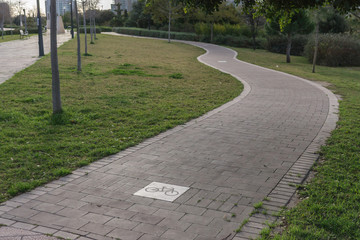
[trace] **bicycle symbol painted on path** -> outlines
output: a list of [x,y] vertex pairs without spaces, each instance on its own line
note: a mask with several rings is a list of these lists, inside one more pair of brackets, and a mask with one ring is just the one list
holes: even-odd
[[167,187],[163,186],[162,188],[158,187],[149,187],[145,188],[145,191],[148,192],[163,192],[165,195],[170,196],[175,196],[179,195],[179,192],[175,190],[175,189],[171,187]]
[[188,190],[189,190],[189,187],[187,187],[157,182],[153,182],[136,192],[133,194],[136,196],[146,197],[156,199],[167,201],[171,202],[175,200],[183,194]]

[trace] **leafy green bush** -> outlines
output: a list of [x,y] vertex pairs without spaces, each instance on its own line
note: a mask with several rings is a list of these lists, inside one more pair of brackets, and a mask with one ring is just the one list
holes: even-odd
[[[160,38],[168,38],[168,32],[166,31],[152,30],[136,28],[130,28],[118,27],[113,29],[114,32],[131,35],[142,36]],[[194,33],[173,32],[171,32],[171,39],[185,40],[192,41],[198,41],[199,37]]]
[[[97,27],[96,28],[96,33],[101,33],[101,29]],[[80,33],[84,33],[84,29],[82,26],[80,29]],[[87,33],[90,33],[90,27],[87,26],[86,30],[87,28]]]
[[[341,66],[360,66],[360,44],[359,40],[354,38],[350,36],[338,34],[320,34],[319,37],[319,43],[317,57],[317,65],[334,66],[332,67]],[[311,63],[313,61],[314,47],[314,37],[308,43],[305,48],[305,55]]]
[[[213,43],[237,47],[244,47],[249,48],[253,46],[252,39],[246,36],[240,35],[236,36],[228,35],[224,35],[218,34],[220,35],[214,35]],[[168,38],[168,31],[153,30],[134,28],[116,27],[118,28],[113,28],[113,31],[119,33],[131,35],[152,37],[159,38]],[[210,34],[204,35],[198,35],[194,33],[175,32],[171,32],[171,39],[193,41],[210,42]],[[257,48],[263,48],[265,39],[261,38],[256,38],[256,44]],[[199,24],[198,27],[205,31],[205,25]]]
[[[242,36],[251,37],[251,32],[248,26],[244,25],[236,24],[214,24],[213,28],[213,32],[214,36],[220,35],[227,36],[225,35],[238,36]],[[210,35],[211,33],[211,25],[206,23],[198,23],[196,24],[195,25],[195,30],[196,34],[201,35]]]
[[[267,38],[267,42],[265,45],[265,49],[271,52],[285,54],[286,52],[287,42],[287,38],[283,35],[280,35],[276,36],[268,36]],[[299,56],[303,55],[305,47],[308,41],[308,36],[306,35],[295,35],[292,39],[291,55],[298,56]]]
[[112,27],[105,26],[101,26],[100,28],[101,32],[112,32]]

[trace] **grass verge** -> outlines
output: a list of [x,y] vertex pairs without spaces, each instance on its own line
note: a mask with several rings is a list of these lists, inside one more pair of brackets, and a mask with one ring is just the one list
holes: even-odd
[[315,178],[299,192],[304,199],[296,207],[285,213],[285,223],[286,227],[282,234],[269,237],[275,239],[297,239],[301,240],[328,239],[360,239],[360,113],[360,68],[334,68],[317,66],[317,73],[311,73],[312,67],[304,57],[292,57],[292,63],[288,64],[284,62],[285,56],[260,50],[253,51],[248,49],[235,48],[239,52],[238,59],[269,68],[285,72],[311,80],[325,82],[329,85],[327,87],[344,98],[340,102],[340,119],[336,130],[334,130],[326,145],[321,150],[322,159],[314,168],[317,174]]
[[52,115],[51,96],[51,75],[50,56],[46,56],[30,67],[18,73],[11,79],[0,85],[0,202],[25,191],[69,173],[73,170],[105,156],[113,154],[166,130],[195,118],[217,107],[239,95],[243,86],[232,77],[199,63],[195,58],[205,52],[195,47],[178,43],[169,44],[164,41],[150,40],[103,35],[99,35],[96,44],[88,45],[88,50],[91,56],[82,56],[82,73],[76,72],[76,40],[71,40],[58,49],[62,99],[64,110],[62,114]]
[[[2,40],[1,34],[0,32],[0,43],[3,42],[11,41],[16,40],[20,40],[20,35],[18,34],[8,35],[4,35],[3,39]],[[36,34],[31,34],[29,35],[30,37],[34,35]],[[28,38],[27,36],[26,38]],[[25,38],[24,40],[26,40]]]

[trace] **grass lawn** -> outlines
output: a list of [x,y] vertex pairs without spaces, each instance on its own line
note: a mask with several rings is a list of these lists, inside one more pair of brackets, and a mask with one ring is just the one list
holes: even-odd
[[[4,36],[3,35],[4,39],[2,39],[1,34],[0,32],[0,43],[3,42],[11,41],[15,40],[19,40],[20,39],[20,35],[18,34],[16,34],[10,35],[10,31],[9,33],[8,31],[7,34],[9,34],[9,35],[5,35]],[[29,35],[30,37],[34,35],[36,34],[31,34]]]
[[50,56],[46,56],[32,66],[18,73],[11,79],[0,85],[0,202],[25,191],[69,173],[73,170],[108,155],[113,154],[166,130],[195,118],[217,107],[239,95],[242,89],[242,84],[230,76],[199,63],[196,58],[205,51],[185,44],[175,43],[168,44],[166,41],[150,40],[103,35],[98,34],[99,40],[87,47],[91,56],[82,57],[83,72],[76,73],[76,39],[64,44],[59,50],[59,58],[62,100],[64,114],[52,116],[51,93],[51,77]]
[[310,240],[319,239],[360,239],[360,68],[334,68],[317,66],[317,73],[311,73],[312,67],[304,57],[292,57],[292,64],[285,63],[285,56],[260,50],[253,51],[248,49],[235,49],[239,54],[238,58],[244,61],[296,75],[310,80],[326,82],[330,84],[328,88],[341,95],[343,99],[340,103],[340,118],[337,129],[333,131],[331,137],[321,151],[321,160],[314,167],[317,176],[310,183],[301,187],[300,194],[305,200],[301,201],[296,207],[285,213],[286,230],[280,235],[270,236],[275,239],[306,239]]

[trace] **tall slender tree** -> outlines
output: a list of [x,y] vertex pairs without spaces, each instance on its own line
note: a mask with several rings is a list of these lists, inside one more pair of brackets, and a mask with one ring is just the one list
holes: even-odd
[[157,22],[163,22],[168,21],[168,41],[170,44],[171,28],[171,24],[172,20],[181,16],[179,12],[183,12],[183,7],[185,7],[181,4],[178,4],[177,1],[171,0],[149,0],[147,3],[147,9],[152,15],[154,21]]
[[50,35],[51,53],[51,57],[52,79],[52,96],[53,112],[54,114],[62,112],[61,100],[60,93],[60,81],[58,64],[57,43],[57,21],[56,16],[57,18],[56,9],[56,0],[51,0],[50,5],[51,31]]
[[77,71],[81,71],[82,69],[81,65],[81,61],[80,44],[80,30],[79,28],[80,24],[78,10],[77,0],[74,0],[75,6],[76,21],[77,29]]
[[84,26],[85,40],[85,55],[88,55],[87,46],[87,35],[86,22],[85,9],[85,5],[86,1],[82,1],[83,13],[83,22]]

